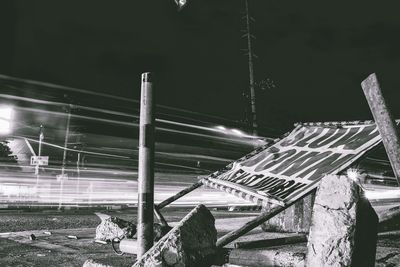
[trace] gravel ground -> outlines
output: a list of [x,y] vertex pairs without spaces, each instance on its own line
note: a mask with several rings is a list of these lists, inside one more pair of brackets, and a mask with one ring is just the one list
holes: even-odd
[[[101,220],[94,214],[95,210],[68,210],[59,212],[55,210],[45,210],[43,211],[28,212],[14,211],[4,211],[0,212],[0,233],[5,232],[10,232],[30,230],[64,229],[83,228],[90,228],[97,227]],[[162,212],[168,222],[178,221],[184,217],[192,208],[167,208],[162,210]],[[127,210],[96,210],[100,212],[115,216],[125,220],[136,222],[136,209],[131,209]],[[215,218],[243,217],[252,214],[257,214],[257,212],[238,212],[212,211]]]

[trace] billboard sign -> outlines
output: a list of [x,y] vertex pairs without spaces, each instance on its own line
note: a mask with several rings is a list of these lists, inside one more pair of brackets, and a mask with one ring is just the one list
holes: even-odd
[[381,139],[375,124],[353,124],[336,126],[318,125],[298,125],[289,135],[270,146],[259,149],[232,163],[223,171],[216,172],[203,181],[207,185],[231,193],[261,205],[265,201],[282,205],[300,198],[313,189],[317,187],[318,183],[323,176],[329,174],[336,174],[346,168],[359,158],[367,151],[379,143]]

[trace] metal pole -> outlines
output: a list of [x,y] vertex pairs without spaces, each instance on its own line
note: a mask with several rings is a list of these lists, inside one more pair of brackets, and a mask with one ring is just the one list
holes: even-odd
[[69,135],[70,122],[71,116],[71,109],[72,105],[70,104],[69,104],[67,112],[68,112],[66,129],[65,136],[64,145],[63,156],[61,172],[60,191],[59,204],[58,209],[61,209],[62,205],[63,189],[66,163],[67,152],[67,148]]
[[[41,126],[40,124],[39,140],[38,157],[42,156],[41,155],[42,143],[43,138],[44,140],[43,128],[42,124]],[[37,163],[35,167],[36,181],[36,187],[38,186],[40,177],[39,170],[39,163]]]
[[153,215],[154,199],[154,123],[153,82],[151,73],[143,73],[141,77],[142,81],[141,86],[140,127],[139,142],[139,154],[138,177],[138,222],[137,229],[138,251],[137,258],[142,257],[145,252],[153,246],[153,227],[154,219]]
[[367,100],[380,134],[395,176],[397,179],[399,186],[400,184],[400,140],[399,135],[396,128],[396,124],[392,117],[392,116],[383,96],[375,72],[366,78],[361,84],[362,88]]
[[257,135],[257,130],[258,124],[257,126],[256,109],[256,102],[255,87],[254,78],[253,59],[252,44],[251,40],[252,36],[250,30],[250,18],[249,13],[248,2],[249,1],[245,0],[246,22],[247,38],[248,52],[248,56],[249,78],[250,96],[251,108],[252,130],[254,135]]

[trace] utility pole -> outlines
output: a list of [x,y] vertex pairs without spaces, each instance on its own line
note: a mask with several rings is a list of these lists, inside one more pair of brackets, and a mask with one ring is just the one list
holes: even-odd
[[250,98],[251,112],[251,125],[253,134],[256,135],[258,134],[257,128],[258,128],[257,122],[256,111],[256,99],[255,84],[254,77],[253,58],[256,56],[253,54],[252,45],[252,38],[256,38],[251,34],[250,25],[250,20],[255,20],[249,15],[249,11],[248,0],[244,0],[245,2],[245,21],[246,27],[244,37],[247,37],[247,53],[248,57],[249,79]]
[[153,215],[154,201],[154,120],[154,99],[153,80],[152,73],[143,73],[141,79],[141,90],[140,113],[139,154],[138,177],[138,217],[137,232],[138,248],[137,259],[141,258],[153,245],[153,227],[154,219]]
[[67,116],[67,122],[65,136],[64,145],[63,156],[61,172],[60,179],[60,191],[59,204],[58,209],[60,210],[62,206],[63,189],[64,181],[66,177],[65,171],[67,154],[67,150],[69,134],[70,122],[71,116],[71,112],[72,106],[73,105],[69,104],[67,110],[68,115]]

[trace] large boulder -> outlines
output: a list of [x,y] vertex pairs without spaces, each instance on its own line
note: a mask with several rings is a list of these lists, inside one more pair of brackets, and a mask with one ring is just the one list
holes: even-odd
[[170,266],[183,267],[188,266],[192,267],[209,266],[209,261],[216,252],[216,248],[217,232],[215,226],[215,219],[207,208],[203,205],[199,205],[183,218],[180,223],[173,228],[168,234],[163,237],[132,266],[136,267],[143,266],[150,267],[165,267]]
[[103,216],[99,216],[102,220],[100,224],[97,226],[95,239],[98,240],[109,241],[115,238],[121,239],[126,237],[131,239],[136,233],[136,225],[128,221],[126,221],[117,217],[110,216],[106,216],[102,215]]
[[363,196],[363,192],[359,186],[352,180],[345,176],[337,176],[331,175],[323,178],[318,188],[314,205],[312,219],[312,224],[310,230],[307,247],[306,266],[359,266],[366,267],[375,265],[375,260],[377,236],[378,218],[375,212],[367,199]]

